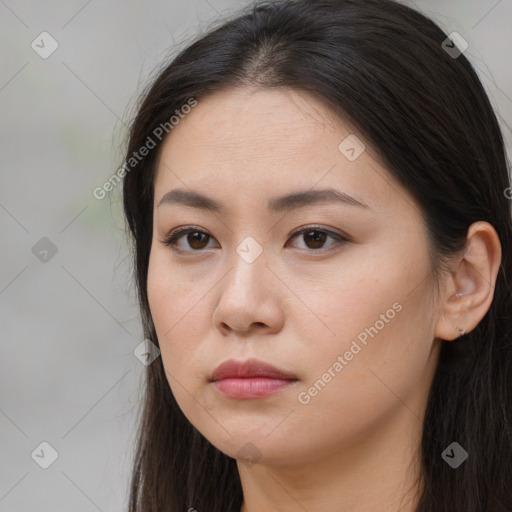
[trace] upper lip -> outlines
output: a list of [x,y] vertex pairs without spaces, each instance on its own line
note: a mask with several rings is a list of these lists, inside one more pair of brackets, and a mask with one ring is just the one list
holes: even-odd
[[221,363],[213,372],[211,376],[211,381],[215,381],[230,378],[241,378],[262,377],[286,380],[297,380],[296,376],[267,363],[255,359],[251,359],[246,361],[238,361],[231,359]]

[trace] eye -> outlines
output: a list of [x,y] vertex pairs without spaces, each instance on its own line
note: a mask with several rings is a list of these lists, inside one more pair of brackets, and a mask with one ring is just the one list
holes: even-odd
[[[165,245],[168,246],[180,253],[187,252],[197,252],[205,248],[205,243],[212,237],[207,233],[194,227],[186,227],[182,228],[179,228],[170,233],[170,234],[166,239],[161,242]],[[192,251],[179,247],[178,241],[185,236],[186,234],[186,241],[192,249]]]
[[331,238],[336,241],[326,247],[330,247],[338,242],[339,244],[343,244],[349,241],[348,238],[336,233],[321,228],[317,226],[310,226],[301,229],[293,233],[291,239],[302,235],[302,240],[305,242],[306,248],[318,251],[320,249],[324,249],[324,245],[327,239]]
[[[207,247],[208,241],[214,237],[199,229],[192,227],[183,227],[172,231],[168,237],[161,242],[179,253],[194,252],[199,252]],[[319,249],[324,249],[324,245],[329,238],[335,241],[326,247],[343,244],[349,242],[349,239],[341,235],[325,229],[315,226],[309,226],[296,231],[291,235],[291,239],[301,236],[306,245],[305,249],[310,249],[319,253]],[[189,248],[183,248],[179,243],[184,236]]]

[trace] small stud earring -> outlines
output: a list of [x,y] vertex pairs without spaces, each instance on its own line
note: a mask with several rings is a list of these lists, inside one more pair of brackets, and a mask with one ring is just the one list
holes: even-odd
[[459,327],[457,327],[457,329],[460,333],[459,338],[465,335],[466,333],[464,329]]

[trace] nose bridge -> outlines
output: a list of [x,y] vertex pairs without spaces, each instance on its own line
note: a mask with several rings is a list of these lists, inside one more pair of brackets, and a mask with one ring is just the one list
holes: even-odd
[[262,246],[253,237],[247,236],[235,248],[232,260],[232,267],[221,287],[221,292],[214,313],[213,321],[217,329],[224,333],[226,328],[241,332],[248,332],[254,324],[260,327],[264,325],[273,332],[280,329],[284,320],[282,309],[276,294],[277,288],[268,281],[272,274],[266,267],[268,259]]
[[[233,257],[234,270],[230,280],[230,285],[235,285],[236,288],[246,286],[251,292],[257,292],[259,287],[263,284],[264,275],[267,271],[266,266],[267,261],[266,252],[261,244],[253,236],[245,236],[235,249],[235,253]],[[242,292],[242,296],[246,295]]]

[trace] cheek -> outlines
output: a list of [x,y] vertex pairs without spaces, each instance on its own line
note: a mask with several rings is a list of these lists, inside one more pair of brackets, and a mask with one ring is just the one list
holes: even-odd
[[204,298],[204,293],[197,287],[191,286],[190,282],[184,282],[184,278],[170,268],[169,257],[166,252],[159,249],[152,251],[149,263],[147,287],[149,305],[158,338],[163,364],[170,387],[180,406],[185,410],[189,409],[191,405],[187,400],[203,382],[206,377],[204,368],[200,367],[201,360],[200,349],[200,340],[206,338],[207,334],[201,330],[210,325],[205,322],[206,315]]
[[[305,345],[298,350],[306,354],[310,367],[308,381],[302,389],[304,401],[319,407],[318,415],[323,407],[333,410],[351,411],[348,420],[356,418],[361,410],[358,404],[364,403],[369,406],[363,409],[371,413],[400,402],[400,398],[416,400],[415,394],[430,373],[435,362],[431,353],[433,337],[432,325],[433,309],[426,297],[430,294],[425,277],[428,273],[428,261],[413,261],[398,254],[396,258],[371,261],[369,265],[353,266],[350,277],[345,276],[341,279],[332,278],[324,289],[324,299],[317,293],[316,309],[323,312],[322,319],[332,331],[329,336],[317,339],[314,350]],[[306,337],[313,340],[313,329]]]
[[[435,357],[431,353],[431,341],[427,334],[429,326],[428,313],[424,308],[424,303],[415,296],[403,297],[393,291],[387,298],[384,293],[380,295],[380,300],[369,303],[357,310],[359,314],[337,314],[338,321],[332,325],[339,334],[337,341],[324,344],[320,350],[311,350],[303,355],[310,368],[307,382],[298,390],[302,394],[294,397],[297,405],[293,407],[295,424],[282,425],[281,439],[295,435],[300,423],[302,441],[313,440],[318,453],[329,453],[334,443],[340,446],[362,442],[377,431],[393,417],[410,417],[411,421],[417,421],[413,416],[421,417],[422,409],[436,363]],[[399,302],[401,307],[391,308]],[[381,313],[388,322],[381,319]]]
[[157,248],[151,251],[148,269],[147,291],[149,304],[153,320],[161,343],[165,344],[170,337],[184,325],[190,324],[192,318],[197,315],[196,310],[205,292],[201,290],[200,283],[195,284],[180,272],[172,265],[169,253],[170,249]]
[[151,314],[161,346],[165,343],[165,338],[164,334],[171,330],[175,322],[175,306],[180,305],[174,303],[173,297],[176,297],[176,292],[177,284],[172,281],[172,274],[167,270],[164,259],[158,253],[152,250],[149,262],[147,285],[148,300]]

